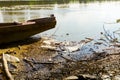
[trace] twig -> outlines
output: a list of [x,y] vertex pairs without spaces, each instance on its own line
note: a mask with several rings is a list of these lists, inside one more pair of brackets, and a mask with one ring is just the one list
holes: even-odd
[[120,55],[120,52],[112,54],[107,54],[106,56],[118,55]]
[[62,58],[68,61],[72,62],[76,62],[76,61],[69,59],[61,55],[60,55]]
[[3,69],[6,79],[7,80],[14,80],[14,79],[9,71],[7,63],[7,61],[4,56],[4,52],[2,55],[2,59]]
[[[103,29],[105,33],[105,37],[110,41],[111,41],[110,39],[114,39],[108,33],[105,29],[104,25],[103,25]],[[111,38],[109,39],[109,38]]]
[[[42,62],[36,61],[25,59],[23,59],[23,60],[31,65],[31,63],[36,64],[55,64],[57,63],[51,62]],[[33,68],[33,65],[32,66]]]
[[34,66],[31,61],[27,59],[24,59],[22,60],[29,64],[33,69],[34,67]]
[[56,29],[49,37],[52,37],[54,34],[55,36],[55,34],[59,29],[59,25]]

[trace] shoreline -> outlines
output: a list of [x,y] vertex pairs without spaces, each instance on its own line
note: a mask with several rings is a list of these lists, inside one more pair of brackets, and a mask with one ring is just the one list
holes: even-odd
[[[117,77],[119,77],[120,79],[119,75],[120,69],[119,71],[120,65],[119,67],[120,61],[120,56],[118,52],[118,54],[100,55],[102,54],[97,55],[93,55],[96,57],[91,57],[92,59],[76,61],[63,54],[67,54],[65,53],[61,54],[60,52],[53,50],[39,47],[43,45],[44,45],[45,37],[44,39],[40,39],[32,42],[28,40],[28,42],[27,44],[23,44],[10,47],[12,48],[3,49],[3,52],[2,49],[0,51],[5,53],[6,54],[12,55],[17,57],[20,59],[20,63],[9,63],[9,65],[11,64],[17,67],[9,66],[11,73],[15,80],[28,79],[32,80],[37,79],[51,79],[49,80],[55,79],[59,79],[63,80],[68,78],[70,76],[75,76],[79,79],[82,78],[87,79],[91,78],[90,79],[94,78],[96,80],[104,79],[107,76],[108,79],[113,79]],[[68,55],[70,55],[73,53],[71,52],[72,53]],[[47,38],[47,39],[51,40],[48,38]],[[103,54],[105,54],[104,52]],[[96,59],[97,58],[99,59]]]

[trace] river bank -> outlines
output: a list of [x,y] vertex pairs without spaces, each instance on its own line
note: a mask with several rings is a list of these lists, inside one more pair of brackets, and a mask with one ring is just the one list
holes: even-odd
[[[46,79],[55,80],[53,79],[65,80],[69,80],[71,77],[75,79],[90,80],[119,80],[120,78],[120,53],[119,55],[120,50],[119,46],[113,48],[113,45],[112,47],[108,47],[106,43],[106,46],[105,43],[95,42],[95,40],[88,38],[79,42],[67,42],[69,41],[61,42],[55,40],[55,39],[47,37],[43,37],[45,38],[37,39],[28,39],[24,41],[18,42],[16,43],[18,44],[9,44],[9,48],[8,46],[2,46],[4,47],[0,49],[0,53],[8,54],[16,57],[20,59],[20,62],[18,63],[8,62],[9,72],[10,70],[11,74],[15,80],[27,80],[25,79],[33,80],[42,79],[42,80]],[[1,79],[7,75],[3,75],[3,71],[1,68]],[[76,48],[76,44],[78,44],[81,46],[77,47]],[[63,45],[64,47],[64,48],[62,47]],[[2,68],[2,63],[1,66]]]

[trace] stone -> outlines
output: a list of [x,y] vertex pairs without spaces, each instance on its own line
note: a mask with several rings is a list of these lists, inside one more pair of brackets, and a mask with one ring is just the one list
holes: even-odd
[[52,50],[55,50],[56,52],[57,48],[56,47],[48,45],[42,45],[41,48]]
[[120,80],[120,75],[116,75],[113,80]]
[[20,62],[19,58],[16,57],[8,54],[4,54],[5,59],[9,62]]
[[75,80],[79,78],[76,76],[70,76],[64,79],[65,80]]
[[110,76],[108,75],[104,75],[106,74],[102,75],[101,79],[102,77],[102,80],[111,80]]

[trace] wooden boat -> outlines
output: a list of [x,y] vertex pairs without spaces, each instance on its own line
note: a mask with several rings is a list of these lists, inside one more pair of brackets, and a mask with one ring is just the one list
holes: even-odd
[[47,30],[55,27],[56,23],[56,19],[55,19],[54,15],[51,15],[50,17],[35,19],[29,20],[24,23],[12,22],[14,23],[0,23],[0,44],[5,43],[16,41],[21,40],[36,34]]

